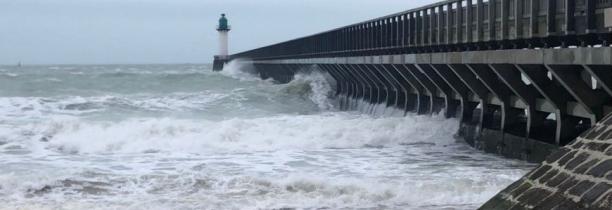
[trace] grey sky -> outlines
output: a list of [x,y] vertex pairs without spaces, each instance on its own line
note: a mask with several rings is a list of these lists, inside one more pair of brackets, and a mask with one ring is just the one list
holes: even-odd
[[226,12],[233,29],[230,33],[230,54],[306,35],[434,2],[434,0],[12,0],[0,0],[0,64],[15,64],[20,60],[27,64],[64,64],[153,63],[209,63],[217,50],[217,33],[214,29],[220,14]]

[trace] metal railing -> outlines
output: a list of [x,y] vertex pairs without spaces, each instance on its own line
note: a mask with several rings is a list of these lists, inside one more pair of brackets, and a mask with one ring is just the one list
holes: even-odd
[[296,39],[232,55],[231,59],[246,58],[257,60],[297,58],[332,57],[441,52],[484,50],[563,47],[576,46],[609,45],[612,40],[612,27],[605,27],[612,24],[612,20],[606,19],[605,12],[612,14],[612,0],[448,0],[410,10]]

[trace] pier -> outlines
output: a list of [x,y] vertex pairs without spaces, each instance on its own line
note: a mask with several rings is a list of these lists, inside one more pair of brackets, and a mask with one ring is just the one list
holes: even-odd
[[[476,148],[508,157],[543,163],[540,167],[487,203],[482,209],[540,209],[565,208],[609,209],[612,204],[612,117],[612,0],[449,0],[248,51],[228,56],[230,60],[253,64],[262,78],[272,78],[280,82],[289,82],[297,72],[315,68],[327,73],[335,79],[337,95],[344,99],[359,100],[401,109],[408,113],[427,115],[442,112],[446,117],[458,119],[461,123],[459,135]],[[350,100],[341,100],[342,109],[350,109]]]

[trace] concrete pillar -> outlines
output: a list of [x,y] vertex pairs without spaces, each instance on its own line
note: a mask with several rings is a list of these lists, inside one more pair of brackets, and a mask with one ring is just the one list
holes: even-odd
[[360,79],[360,78],[356,77],[355,74],[351,73],[351,70],[347,68],[348,67],[344,64],[336,64],[335,66],[338,71],[345,75],[345,77],[352,81],[352,84],[349,93],[348,92],[347,97],[345,100],[345,109],[354,109],[352,101],[354,100],[358,100],[358,94],[367,84],[363,83]]
[[391,81],[393,86],[396,91],[396,98],[394,106],[398,108],[406,110],[407,106],[407,102],[406,101],[409,97],[409,91],[408,93],[409,88],[405,87],[399,80],[400,78],[396,76],[398,75],[393,74],[391,69],[394,68],[389,64],[385,65],[381,65],[379,68],[383,74],[387,79]]
[[548,78],[548,69],[543,65],[533,64],[531,65],[516,65],[517,69],[523,73],[530,81],[538,92],[556,108],[555,115],[556,126],[555,139],[555,143],[558,145],[565,145],[581,132],[584,131],[575,126],[581,119],[567,114],[567,102],[573,99],[568,92],[558,82],[558,80],[552,80]]
[[[475,146],[474,140],[478,138],[482,135],[483,128],[485,127],[485,123],[492,122],[493,120],[493,109],[490,108],[489,102],[490,94],[488,89],[484,85],[470,69],[464,64],[452,64],[448,66],[457,76],[472,92],[478,96],[479,104],[481,105],[480,110],[477,121],[476,120],[477,126],[475,131],[469,127],[470,123],[466,122],[462,123],[462,130],[459,132],[464,135],[468,142]],[[472,122],[474,122],[474,118]]]
[[458,94],[460,103],[459,114],[459,118],[461,123],[467,122],[472,122],[473,110],[479,104],[469,101],[469,99],[471,92],[467,87],[457,76],[450,68],[448,64],[435,64],[431,66],[433,66],[436,70],[439,75],[448,85],[454,92]]
[[598,86],[599,86],[608,93],[608,97],[612,97],[612,71],[609,69],[612,67],[605,65],[583,65],[584,69],[590,73],[596,80],[598,82]]
[[385,87],[380,79],[376,76],[374,74],[370,68],[371,68],[370,64],[356,64],[358,65],[354,65],[357,72],[361,73],[364,78],[365,78],[372,82],[376,89],[376,99],[374,103],[376,104],[380,104],[386,101],[388,97],[388,92],[386,91],[386,87]]
[[407,70],[413,77],[423,88],[429,95],[429,100],[427,104],[428,106],[425,112],[423,113],[432,114],[436,111],[434,107],[438,107],[439,101],[437,97],[437,90],[436,88],[426,76],[422,73],[420,71],[415,65],[411,64],[406,64]]
[[454,95],[455,95],[453,91],[443,79],[436,73],[436,69],[430,64],[419,64],[415,66],[417,66],[421,71],[431,82],[437,89],[441,91],[444,96],[445,117],[449,118],[456,117],[456,113],[459,102],[455,100]]
[[387,96],[385,101],[387,107],[394,106],[396,105],[396,103],[398,96],[398,89],[394,86],[392,81],[388,78],[384,74],[381,69],[382,68],[383,68],[381,64],[373,64],[375,65],[370,65],[370,70],[372,74],[380,80],[382,85],[383,85]]
[[344,92],[344,83],[346,82],[344,78],[339,74],[333,70],[328,66],[330,64],[318,64],[317,66],[322,70],[328,73],[334,78],[336,85],[335,90],[337,91],[336,92],[335,96],[337,97]]
[[414,89],[417,95],[414,105],[416,105],[414,109],[417,114],[426,114],[429,108],[430,97],[426,95],[426,91],[424,88],[417,80],[409,71],[411,71],[404,65],[392,65],[396,71],[401,77],[406,82]]
[[330,70],[334,70],[332,71],[335,72],[343,78],[344,90],[342,96],[343,96],[340,101],[340,107],[343,111],[349,109],[349,102],[351,95],[352,91],[356,89],[358,85],[354,79],[348,74],[337,64],[332,64],[330,65],[329,66]]
[[580,74],[584,67],[577,65],[545,65],[549,70],[560,83],[570,94],[577,101],[592,115],[590,124],[593,125],[599,120],[603,118],[603,106],[610,98],[610,96],[601,90],[591,90],[590,84],[586,84],[584,80],[582,80]]

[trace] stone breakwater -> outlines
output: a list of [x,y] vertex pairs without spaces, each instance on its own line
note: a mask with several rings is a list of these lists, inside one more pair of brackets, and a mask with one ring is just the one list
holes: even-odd
[[553,153],[538,167],[518,181],[514,183],[483,205],[480,209],[484,210],[495,209],[510,209],[514,210],[529,209],[595,209],[608,210],[612,208],[612,115],[609,115],[590,129],[585,132],[570,144]]

